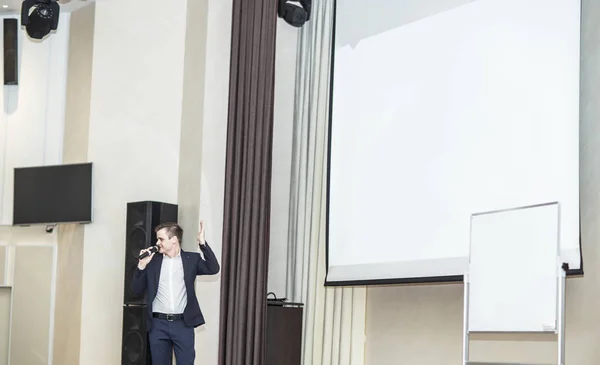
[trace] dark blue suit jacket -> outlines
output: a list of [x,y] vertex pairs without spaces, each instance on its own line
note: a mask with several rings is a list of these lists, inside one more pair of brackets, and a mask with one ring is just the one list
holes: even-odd
[[[184,316],[184,322],[187,326],[196,327],[205,323],[204,318],[199,306],[195,291],[195,280],[197,275],[216,275],[220,270],[219,262],[208,244],[199,245],[204,256],[204,260],[198,252],[188,252],[181,250],[181,254],[184,273],[184,278],[187,295],[187,304],[183,314]],[[149,332],[152,326],[152,304],[157,294],[162,263],[163,258],[162,254],[157,253],[149,263],[144,270],[136,269],[134,275],[132,286],[133,291],[138,295],[142,295],[146,291],[146,302],[148,309],[148,314],[147,319]]]

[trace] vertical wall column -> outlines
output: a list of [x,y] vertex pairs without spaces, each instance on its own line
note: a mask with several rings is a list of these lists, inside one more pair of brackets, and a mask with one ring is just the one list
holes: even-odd
[[[200,211],[200,190],[202,170],[202,161],[204,101],[206,66],[208,15],[209,1],[188,1],[187,24],[185,39],[184,73],[181,127],[179,178],[178,192],[179,222],[184,228],[184,235],[182,245],[184,250],[197,251],[196,237],[199,220],[206,219],[206,215]],[[206,222],[208,226],[211,222]]]
[[[223,211],[228,109],[230,55],[231,47],[232,0],[208,0],[206,52],[205,62],[206,72],[203,92],[196,94],[197,103],[203,97],[202,139],[195,142],[201,143],[202,152],[201,173],[200,208],[199,217],[205,220],[207,229],[206,237],[217,257],[221,259],[222,238],[224,219]],[[196,329],[196,353],[202,355],[200,362],[204,365],[218,365],[220,296],[221,275],[199,277],[196,282],[196,289],[206,324]],[[183,207],[179,209],[183,216],[185,212]],[[184,194],[182,188],[179,194]]]
[[[62,162],[67,164],[87,162],[88,148],[88,130],[89,126],[92,58],[94,31],[95,4],[93,3],[72,13],[70,17],[69,48],[64,132],[63,143]],[[78,365],[80,357],[82,285],[84,238],[84,226],[75,224],[57,226],[57,248],[56,301],[54,309],[54,319],[53,364],[70,365]]]
[[[182,127],[186,49],[186,28],[202,16],[188,16],[189,5],[187,0],[130,0],[126,1],[97,1],[96,6],[88,150],[88,158],[94,165],[94,222],[86,227],[84,232],[83,279],[80,363],[88,365],[119,364],[121,359],[121,338],[125,248],[126,202],[151,200],[177,204],[182,145]],[[188,231],[195,231],[195,227],[183,227]]]

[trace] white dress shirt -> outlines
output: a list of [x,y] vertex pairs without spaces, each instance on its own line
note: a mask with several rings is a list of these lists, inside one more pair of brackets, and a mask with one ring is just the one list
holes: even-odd
[[163,254],[163,258],[162,262],[158,289],[156,297],[153,302],[152,307],[153,312],[168,314],[182,314],[187,304],[187,296],[184,278],[184,274],[181,254],[181,250],[175,257],[171,258]]

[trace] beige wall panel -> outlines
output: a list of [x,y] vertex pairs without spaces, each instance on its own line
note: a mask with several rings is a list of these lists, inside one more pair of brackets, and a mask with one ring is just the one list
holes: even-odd
[[10,325],[11,296],[11,288],[7,287],[0,287],[0,365],[8,365],[8,351],[9,347]]
[[6,278],[7,258],[7,246],[0,246],[0,286],[6,285]]
[[18,246],[15,253],[13,296],[10,353],[10,364],[45,365],[49,363],[49,352],[51,317],[54,246]]

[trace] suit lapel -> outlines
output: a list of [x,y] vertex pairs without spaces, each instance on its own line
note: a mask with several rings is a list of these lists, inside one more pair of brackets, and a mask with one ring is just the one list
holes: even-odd
[[188,272],[190,268],[190,263],[191,265],[189,258],[189,254],[182,249],[181,250],[181,254],[182,262],[184,273],[184,278],[186,277]]
[[160,278],[161,270],[162,266],[163,256],[162,254],[157,254],[156,260],[156,269],[154,275],[155,275],[156,283],[157,291],[158,289],[159,282]]

